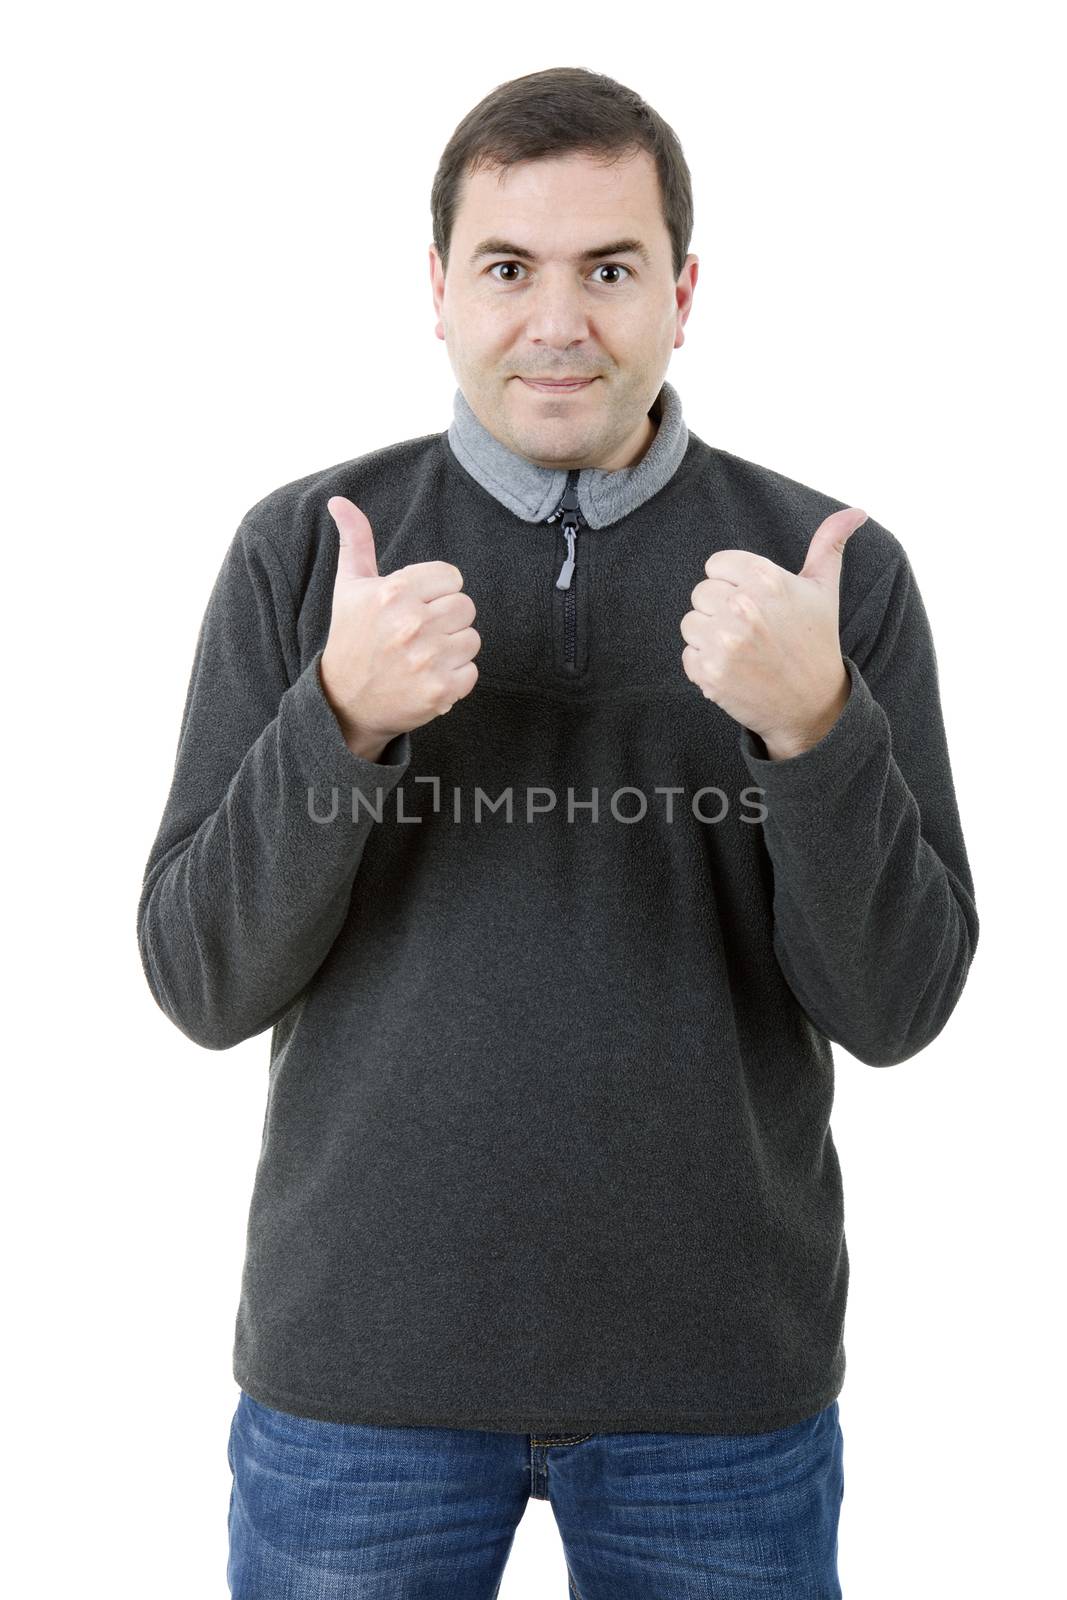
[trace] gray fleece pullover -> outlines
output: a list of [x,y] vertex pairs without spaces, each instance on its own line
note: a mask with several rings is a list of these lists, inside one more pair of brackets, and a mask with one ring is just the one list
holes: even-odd
[[[277,488],[249,509],[227,548],[199,630],[168,799],[146,868],[136,924],[145,977],[162,1012],[196,1044],[218,1051],[270,1029],[269,1075],[233,1349],[234,1379],[260,1402],[312,1419],[518,1431],[766,1432],[825,1407],[842,1389],[848,1268],[839,1164],[830,1129],[836,1045],[879,1068],[914,1057],[942,1031],[963,990],[980,929],[942,721],[934,640],[905,548],[871,517],[846,544],[839,632],[851,695],[835,726],[810,750],[780,761],[683,675],[679,625],[712,551],[741,547],[798,572],[817,524],[846,503],[704,442],[686,428],[676,390],[663,383],[653,444],[633,469],[552,471],[515,454],[489,433],[458,391],[448,430],[391,445]],[[371,518],[381,573],[433,558],[455,562],[477,607],[479,681],[447,714],[393,740],[374,763],[349,751],[319,680],[339,545],[328,499],[350,497]]]

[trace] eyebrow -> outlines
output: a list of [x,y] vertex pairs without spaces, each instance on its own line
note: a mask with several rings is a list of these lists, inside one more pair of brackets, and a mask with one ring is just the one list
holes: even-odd
[[[652,263],[650,253],[642,242],[635,238],[624,238],[614,242],[579,252],[572,259],[579,262],[590,261],[605,257],[629,254],[635,255],[647,266],[651,267]],[[469,264],[473,265],[481,258],[488,255],[501,255],[534,262],[541,260],[535,253],[523,247],[497,237],[490,237],[480,242],[469,259]]]

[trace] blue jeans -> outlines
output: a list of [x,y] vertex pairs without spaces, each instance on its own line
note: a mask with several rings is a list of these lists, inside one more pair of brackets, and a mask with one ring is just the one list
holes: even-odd
[[840,1600],[836,1531],[843,1490],[843,1439],[836,1400],[810,1418],[773,1432],[738,1436],[639,1432],[541,1435],[432,1427],[394,1427],[314,1421],[269,1408],[240,1391],[227,1449],[233,1480],[229,1511],[228,1586],[237,1600],[495,1600],[518,1524],[531,1497],[549,1500],[562,1538],[572,1600]]

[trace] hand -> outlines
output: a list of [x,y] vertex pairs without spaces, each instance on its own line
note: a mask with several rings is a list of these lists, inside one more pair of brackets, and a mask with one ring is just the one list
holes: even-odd
[[457,566],[441,560],[408,565],[384,576],[378,574],[372,527],[364,513],[348,498],[333,495],[326,505],[338,529],[340,543],[329,632],[319,666],[323,689],[350,746],[362,753],[380,752],[392,738],[444,714],[473,688],[479,672],[472,659],[482,643],[472,625],[476,605],[462,590],[463,578]]
[[761,555],[741,550],[716,551],[705,564],[706,578],[692,590],[693,609],[682,619],[681,634],[688,642],[681,655],[688,678],[738,722],[763,738],[772,759],[799,753],[821,739],[835,723],[849,697],[850,680],[840,649],[838,617],[840,576],[845,543],[868,516],[855,506],[832,513],[815,530],[800,574],[793,574]]

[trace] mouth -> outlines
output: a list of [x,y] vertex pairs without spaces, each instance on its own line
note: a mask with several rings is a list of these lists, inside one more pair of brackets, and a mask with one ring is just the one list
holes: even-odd
[[586,380],[566,381],[540,381],[521,378],[522,382],[528,387],[542,393],[557,394],[573,393],[588,387],[597,379],[592,378]]

